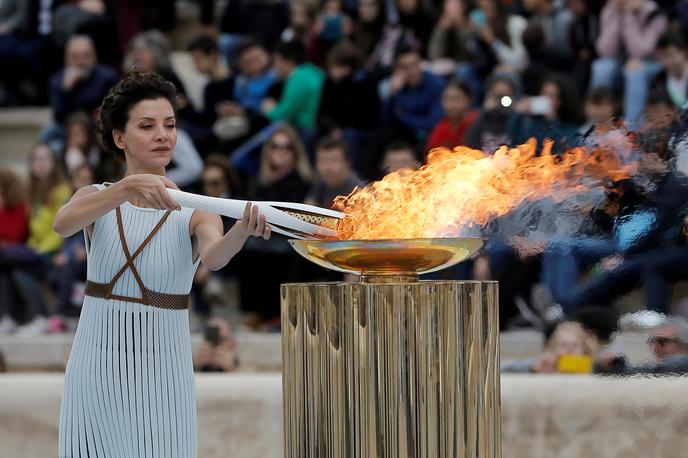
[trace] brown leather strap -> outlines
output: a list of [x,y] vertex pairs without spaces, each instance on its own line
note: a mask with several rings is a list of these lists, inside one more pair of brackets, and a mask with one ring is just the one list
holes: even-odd
[[[108,286],[105,297],[122,300],[127,300],[150,305],[150,299],[147,294],[148,290],[143,283],[139,274],[134,264],[134,261],[162,226],[171,213],[169,209],[158,222],[152,231],[131,256],[124,234],[121,212],[119,206],[116,210],[118,228],[121,244],[125,254],[126,260],[125,264],[115,275]],[[122,296],[116,296],[112,295],[112,291],[116,283],[129,267],[140,289],[142,298],[126,298]]]
[[109,285],[94,282],[86,280],[85,294],[92,297],[133,302],[169,310],[184,310],[188,308],[189,300],[189,294],[181,295],[160,293],[146,289],[145,297],[149,299],[149,303],[144,303],[142,299],[125,297],[111,294],[108,293]]

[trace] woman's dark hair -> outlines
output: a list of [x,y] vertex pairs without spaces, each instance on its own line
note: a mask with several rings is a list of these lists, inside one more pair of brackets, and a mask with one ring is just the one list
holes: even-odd
[[688,49],[688,46],[685,39],[679,34],[672,32],[664,32],[658,39],[655,48],[657,50],[663,50],[672,47],[678,48],[680,50],[684,50]]
[[236,170],[231,165],[226,156],[215,153],[211,153],[205,158],[204,165],[204,170],[210,168],[217,168],[221,170],[228,189],[231,196],[235,197],[240,193],[241,187],[241,182]]
[[529,55],[541,49],[545,44],[545,37],[543,27],[538,23],[530,21],[524,30],[522,36],[522,41],[525,48]]
[[264,45],[261,42],[254,38],[249,36],[240,40],[235,49],[235,54],[238,59],[244,52],[256,48],[266,50]]
[[97,124],[97,130],[100,135],[104,149],[112,153],[119,160],[124,161],[124,152],[116,146],[112,134],[113,130],[124,131],[129,118],[129,113],[134,106],[144,100],[154,100],[162,98],[168,100],[176,114],[176,89],[174,85],[156,73],[144,73],[133,71],[127,73],[116,85],[112,87],[100,106],[100,118]]
[[30,173],[29,189],[30,201],[32,205],[51,205],[55,203],[55,190],[60,186],[66,183],[65,175],[55,153],[50,145],[46,143],[38,143],[34,145],[29,154],[29,164],[33,161],[37,151],[42,148],[46,149],[53,162],[53,166],[48,176],[44,178],[39,178]]
[[0,167],[0,195],[4,203],[5,208],[12,208],[26,203],[25,194],[25,189],[24,184],[17,174],[8,168]]
[[585,307],[576,312],[573,316],[572,320],[580,323],[585,329],[593,334],[598,340],[604,344],[610,341],[614,333],[618,332],[618,317],[615,311],[609,307]]
[[359,68],[362,61],[362,57],[357,47],[353,44],[347,41],[343,40],[331,48],[327,55],[327,65],[330,66],[336,65],[348,67],[354,72]]
[[[69,115],[64,122],[65,141],[67,139],[70,134],[70,128],[75,125],[79,125],[83,127],[86,132],[87,138],[87,143],[83,152],[87,155],[93,147],[98,146],[98,139],[94,127],[94,121],[92,116],[82,111],[78,111]],[[64,153],[66,152],[67,142],[65,142],[65,146],[62,152],[62,157],[64,162]]]
[[470,99],[472,99],[472,94],[470,89],[468,85],[464,81],[456,77],[454,77],[449,79],[445,85],[444,90],[451,87],[457,89],[462,92]]
[[581,125],[584,121],[583,112],[579,98],[571,83],[563,77],[557,74],[550,74],[543,78],[540,85],[541,90],[546,83],[553,83],[559,88],[559,106],[557,116],[561,122],[577,125]]
[[613,104],[614,105],[618,104],[618,98],[613,90],[609,88],[600,86],[601,87],[596,87],[590,88],[585,97],[585,101],[593,104],[598,105],[605,103]]
[[282,57],[285,60],[290,61],[298,65],[303,64],[306,60],[306,51],[304,45],[298,41],[292,40],[293,41],[279,42],[275,48],[275,53]]
[[510,46],[512,45],[510,36],[507,29],[508,18],[508,11],[504,4],[498,0],[491,0],[495,9],[495,17],[490,20],[490,26],[492,29],[496,38],[500,41]]
[[187,47],[187,52],[199,51],[205,55],[209,55],[220,52],[218,46],[216,39],[211,36],[207,35],[199,35],[190,41]]

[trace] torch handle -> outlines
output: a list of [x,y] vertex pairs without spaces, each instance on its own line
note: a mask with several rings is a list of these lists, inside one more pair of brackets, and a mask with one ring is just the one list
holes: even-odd
[[[271,227],[273,231],[293,238],[306,239],[302,234],[310,234],[315,237],[322,236],[332,237],[332,230],[302,220],[271,206],[275,203],[259,202],[251,202],[259,207],[260,212],[265,216],[267,222]],[[234,199],[217,198],[189,193],[172,189],[167,190],[180,206],[211,212],[237,219],[242,218],[247,201]]]

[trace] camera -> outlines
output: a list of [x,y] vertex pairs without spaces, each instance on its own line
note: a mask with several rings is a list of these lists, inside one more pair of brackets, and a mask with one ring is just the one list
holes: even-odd
[[210,325],[212,326],[207,326],[205,330],[205,334],[204,338],[210,345],[214,346],[218,346],[219,342],[220,342],[219,327],[214,325]]

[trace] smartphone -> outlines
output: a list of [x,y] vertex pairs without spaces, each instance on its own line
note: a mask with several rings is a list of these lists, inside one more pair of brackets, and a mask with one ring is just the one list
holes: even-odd
[[487,27],[487,18],[484,10],[480,9],[474,9],[470,11],[469,16],[470,21],[474,23],[477,27],[481,29]]
[[591,373],[593,368],[593,358],[590,356],[584,355],[564,354],[559,357],[558,364],[558,371],[561,373]]
[[219,343],[219,328],[216,326],[207,326],[205,330],[205,339],[209,344],[213,346],[217,346]]
[[530,113],[534,115],[545,115],[550,113],[551,109],[551,99],[547,96],[534,96],[529,99],[530,105]]

